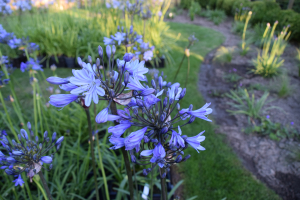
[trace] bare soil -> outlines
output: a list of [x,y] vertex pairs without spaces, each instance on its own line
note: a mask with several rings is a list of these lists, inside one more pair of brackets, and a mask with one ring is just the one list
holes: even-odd
[[[293,139],[283,139],[279,141],[275,141],[257,134],[247,134],[242,131],[245,127],[249,125],[247,117],[242,115],[230,115],[226,110],[231,108],[226,102],[232,101],[222,95],[238,87],[248,88],[251,84],[258,84],[271,90],[268,99],[274,99],[273,102],[266,104],[266,106],[276,106],[280,108],[267,111],[264,115],[269,115],[272,122],[278,122],[284,125],[294,122],[294,127],[300,132],[300,80],[297,74],[298,73],[297,62],[295,58],[296,51],[294,45],[288,45],[282,57],[285,61],[281,69],[286,71],[291,84],[294,89],[292,94],[285,98],[279,98],[275,91],[278,86],[278,79],[266,79],[248,72],[255,67],[253,66],[251,60],[256,58],[257,54],[257,49],[254,45],[245,57],[238,54],[233,55],[233,59],[230,64],[223,65],[213,62],[216,49],[208,54],[201,66],[199,76],[199,90],[207,102],[212,102],[211,106],[214,110],[213,113],[214,119],[219,128],[217,132],[227,135],[228,142],[233,148],[245,167],[255,176],[267,185],[285,200],[300,200],[300,160],[296,158],[300,153],[300,142]],[[231,32],[233,19],[228,18],[221,24],[217,26],[207,19],[200,17],[195,17],[194,21],[190,21],[186,13],[175,17],[172,21],[183,23],[189,23],[213,29],[222,33],[226,38],[222,46],[229,47],[235,46],[237,49],[241,41],[241,37]],[[224,75],[234,68],[237,70],[236,73],[243,78],[236,83],[229,83],[224,80]],[[174,168],[172,181],[174,185],[182,178]],[[263,95],[263,91],[254,90],[255,97],[259,98]],[[180,188],[176,195],[182,196],[183,188]]]

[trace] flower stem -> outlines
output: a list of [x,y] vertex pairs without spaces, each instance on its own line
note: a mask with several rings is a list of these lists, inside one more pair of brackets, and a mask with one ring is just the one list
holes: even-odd
[[[154,169],[152,169],[151,172],[151,179],[150,192],[151,192],[150,199],[153,200],[153,181],[154,177],[153,173]],[[153,164],[151,164],[151,169],[153,166]]]
[[44,190],[45,189],[48,199],[49,200],[53,200],[52,196],[51,195],[50,191],[47,185],[47,183],[43,175],[42,171],[39,171],[38,173],[40,177],[41,181],[43,185]]
[[133,164],[133,169],[135,182],[135,186],[137,195],[137,200],[139,200],[139,194],[137,180],[135,169],[135,164]]
[[[163,200],[167,200],[166,184],[166,178],[161,178],[161,199]],[[160,175],[162,176],[164,172],[164,169],[160,168]]]
[[177,70],[174,78],[173,81],[174,82],[179,72],[184,60],[186,56],[185,53],[184,55]]
[[[131,170],[130,163],[127,151],[126,152],[125,147],[122,147],[121,149],[123,157],[125,162],[125,166],[128,178],[128,182],[130,195],[130,199],[133,200],[134,198],[134,191],[133,186],[132,175]],[[113,102],[111,102],[110,107],[112,114],[117,115],[117,109],[116,104],[113,100]],[[119,123],[115,122],[114,122],[116,126]]]
[[89,136],[91,151],[92,159],[92,163],[93,171],[94,181],[96,193],[96,199],[99,200],[100,200],[99,197],[99,193],[97,181],[97,174],[95,162],[94,145],[92,133],[92,127],[91,122],[90,113],[88,108],[85,108],[85,110],[87,117],[89,132]]

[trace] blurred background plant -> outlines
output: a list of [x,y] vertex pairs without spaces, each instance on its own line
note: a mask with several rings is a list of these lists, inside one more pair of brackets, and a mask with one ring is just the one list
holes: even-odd
[[196,2],[193,0],[189,9],[189,14],[191,21],[194,21],[195,14],[200,15],[201,9],[201,7],[198,2]]
[[300,50],[298,49],[296,49],[297,51],[296,59],[298,60],[298,75],[300,78]]
[[252,70],[255,74],[258,74],[264,77],[271,77],[278,74],[279,72],[279,67],[283,64],[284,60],[281,59],[281,55],[282,55],[287,44],[286,42],[289,37],[291,33],[292,32],[288,32],[288,27],[284,28],[280,34],[276,37],[276,35],[274,38],[274,33],[278,22],[275,22],[271,30],[270,24],[268,24],[263,35],[262,40],[263,45],[262,50],[258,50],[258,54],[257,59],[253,60],[253,63],[256,69]]
[[233,57],[233,54],[236,48],[234,47],[228,47],[222,46],[218,49],[217,50],[215,56],[213,60],[216,62],[223,64],[230,63]]

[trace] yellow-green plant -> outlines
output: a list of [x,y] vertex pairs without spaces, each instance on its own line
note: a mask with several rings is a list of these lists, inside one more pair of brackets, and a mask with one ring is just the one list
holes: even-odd
[[278,70],[281,65],[282,65],[284,61],[281,57],[287,44],[286,42],[289,37],[291,33],[292,32],[288,32],[288,27],[285,27],[277,37],[274,37],[274,33],[278,23],[277,20],[274,24],[272,30],[271,28],[269,23],[268,23],[263,35],[262,42],[263,46],[261,51],[258,52],[258,56],[257,57],[253,62],[255,69],[251,70],[256,74],[258,74],[264,77],[270,77],[278,74]]
[[230,63],[232,59],[233,54],[235,49],[235,47],[229,47],[227,48],[223,46],[222,46],[217,50],[216,55],[213,60],[222,64],[226,63]]
[[250,48],[248,47],[250,46],[246,46],[246,39],[245,41],[247,28],[250,18],[251,20],[252,12],[253,11],[249,11],[246,19],[243,31],[242,40],[242,46],[241,44],[242,50],[241,55],[244,55],[242,56],[246,55]]
[[295,49],[297,50],[297,54],[296,57],[298,60],[299,61],[298,66],[298,74],[300,78],[300,50],[299,49]]

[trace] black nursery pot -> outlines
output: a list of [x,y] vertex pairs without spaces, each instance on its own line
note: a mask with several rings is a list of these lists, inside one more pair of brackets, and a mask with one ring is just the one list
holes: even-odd
[[76,67],[75,64],[75,59],[72,57],[70,57],[64,56],[64,60],[67,68],[75,68]]
[[155,61],[153,66],[150,61],[145,62],[145,66],[148,68],[164,68],[166,63],[165,60],[165,58],[163,57],[161,57],[159,62],[158,63],[157,65]]
[[24,62],[24,64],[27,60],[26,56],[20,56],[20,57],[12,59],[11,62],[13,66],[13,67],[20,68],[21,63]]
[[39,55],[41,56],[37,56],[37,60],[38,59],[40,63],[38,64],[42,65],[43,68],[46,68],[47,66],[47,60],[46,56]]
[[65,67],[66,67],[66,65],[65,61],[64,56],[59,56],[57,57],[58,61],[58,63],[53,55],[52,57],[51,55],[50,60],[50,66],[54,64],[55,65],[60,68]]

